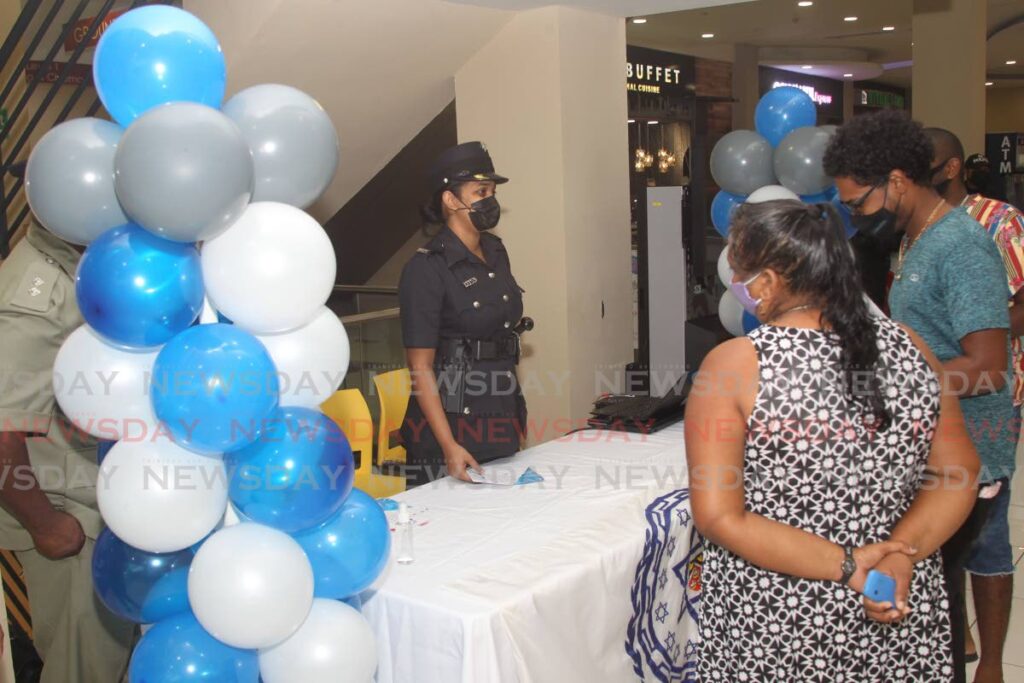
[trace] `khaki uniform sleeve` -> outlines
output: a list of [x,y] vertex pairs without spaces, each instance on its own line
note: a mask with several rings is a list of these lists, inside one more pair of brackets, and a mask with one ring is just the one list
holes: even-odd
[[56,405],[53,387],[53,365],[59,348],[77,320],[77,306],[71,301],[71,315],[67,310],[68,297],[73,297],[73,282],[58,268],[23,252],[11,256],[0,271],[0,389],[0,432],[18,431],[33,434],[47,434],[53,419]]

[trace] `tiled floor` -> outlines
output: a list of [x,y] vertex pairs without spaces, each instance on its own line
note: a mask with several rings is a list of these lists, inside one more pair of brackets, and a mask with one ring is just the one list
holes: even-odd
[[[1014,587],[1014,596],[1010,627],[1004,651],[1004,683],[1024,683],[1024,469],[1020,469],[1016,475],[1011,487],[1010,525],[1011,540],[1014,545],[1017,560]],[[968,612],[976,640],[977,633],[974,627],[974,612],[972,600],[968,598]],[[969,665],[967,681],[972,681],[975,665]],[[1018,467],[1024,464],[1018,456]]]

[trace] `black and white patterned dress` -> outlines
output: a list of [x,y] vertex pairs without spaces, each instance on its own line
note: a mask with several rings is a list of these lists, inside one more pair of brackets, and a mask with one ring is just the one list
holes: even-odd
[[[744,469],[747,510],[818,535],[839,544],[857,546],[885,540],[917,494],[937,422],[940,390],[934,374],[907,334],[890,320],[877,320],[876,326],[881,357],[879,374],[894,421],[886,432],[873,432],[863,424],[861,411],[846,397],[837,339],[821,330],[763,326],[749,335],[759,357],[760,385],[748,426]],[[894,626],[867,620],[858,593],[835,582],[806,580],[761,569],[721,547],[707,543],[700,617],[699,681],[708,682],[935,683],[952,679],[949,609],[939,553],[916,565],[909,600],[911,615]]]

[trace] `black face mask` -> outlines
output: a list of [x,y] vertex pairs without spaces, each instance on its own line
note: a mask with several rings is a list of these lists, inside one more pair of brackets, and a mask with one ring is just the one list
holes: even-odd
[[498,224],[500,219],[501,209],[500,205],[496,197],[492,195],[471,204],[468,208],[471,221],[475,228],[479,231],[487,231],[495,228]]
[[951,184],[952,180],[947,178],[942,181],[938,183],[933,185],[933,187],[940,196],[944,197],[949,188]]
[[[933,183],[933,187],[939,195],[944,197],[950,186],[952,181],[952,178],[945,178],[937,183]],[[947,159],[934,168],[929,170],[932,178],[935,174],[943,170],[950,159]]]
[[895,249],[898,245],[901,238],[900,231],[897,226],[898,216],[896,212],[886,208],[887,188],[882,208],[872,214],[862,215],[854,214],[850,215],[851,223],[856,230],[875,243],[878,248],[887,252]]

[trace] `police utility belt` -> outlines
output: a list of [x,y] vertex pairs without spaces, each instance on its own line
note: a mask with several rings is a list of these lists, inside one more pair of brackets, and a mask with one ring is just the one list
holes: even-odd
[[467,376],[476,361],[488,361],[511,360],[518,365],[521,351],[519,335],[514,334],[494,339],[447,338],[442,340],[436,352],[441,365],[437,369],[439,395],[445,412],[467,415],[471,412],[466,401]]

